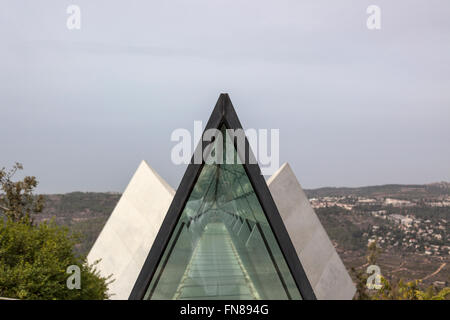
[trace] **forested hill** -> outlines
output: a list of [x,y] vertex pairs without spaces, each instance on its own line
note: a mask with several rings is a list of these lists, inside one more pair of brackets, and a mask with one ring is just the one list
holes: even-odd
[[35,216],[35,221],[38,223],[42,221],[48,221],[52,219],[57,223],[61,225],[65,225],[75,232],[81,234],[82,240],[77,247],[79,253],[86,254],[90,249],[104,225],[109,216],[112,212],[121,195],[117,193],[71,192],[73,193],[45,195],[45,203],[43,212]]
[[[437,281],[441,283],[448,281],[450,274],[449,247],[450,199],[450,182],[423,185],[388,185],[353,188],[322,188],[311,190],[305,190],[319,218],[347,268],[360,267],[366,263],[365,257],[368,240],[378,238],[383,249],[383,253],[379,264],[385,275],[393,275],[410,279],[427,278],[425,285]],[[78,253],[87,254],[92,246],[121,196],[119,193],[96,193],[72,192],[74,193],[45,195],[45,207],[43,212],[35,216],[36,223],[52,219],[61,225],[65,225],[82,236],[77,248]],[[413,225],[407,229],[399,222],[402,219],[410,219]],[[439,272],[434,273],[440,267]]]
[[[57,194],[45,195],[45,204],[44,211],[34,219],[38,222],[53,219],[59,224],[68,226],[72,229],[83,234],[84,239],[79,247],[80,252],[87,253],[120,198],[121,194],[112,192],[97,193],[91,192],[74,192],[65,194]],[[385,198],[387,197],[399,199],[425,199],[431,201],[435,199],[444,199],[450,196],[450,183],[446,182],[437,183],[422,185],[391,185],[369,186],[352,188],[344,187],[328,187],[316,189],[305,189],[308,198],[339,197],[362,197]]]
[[441,182],[422,185],[406,185],[394,184],[374,186],[354,187],[353,188],[347,187],[326,187],[315,189],[305,189],[305,192],[309,198],[328,197],[356,196],[363,197],[388,197],[408,200],[421,198],[428,199],[432,199],[444,196],[450,196],[450,182]]

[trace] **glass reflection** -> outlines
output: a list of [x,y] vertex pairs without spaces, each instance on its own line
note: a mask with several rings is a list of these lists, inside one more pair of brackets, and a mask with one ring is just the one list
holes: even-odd
[[[205,164],[200,174],[162,257],[144,299],[227,299],[231,300],[246,299],[302,299],[278,244],[242,164]],[[225,130],[223,126],[223,148],[236,151],[230,139],[225,139]]]

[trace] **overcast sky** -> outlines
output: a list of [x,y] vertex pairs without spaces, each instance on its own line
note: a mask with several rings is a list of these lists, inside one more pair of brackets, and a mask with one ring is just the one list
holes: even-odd
[[[193,129],[193,120],[207,120],[220,92],[228,92],[244,128],[280,128],[280,160],[291,164],[301,184],[307,188],[326,186],[355,186],[394,183],[426,183],[450,179],[450,2],[446,0],[338,0],[287,0],[229,1],[200,0],[104,1],[99,0],[45,1],[0,0],[0,166],[11,167],[16,160],[24,164],[26,174],[37,176],[40,183],[39,192],[58,193],[73,191],[122,191],[143,158],[174,187],[178,185],[186,166],[172,165],[170,133],[177,128]],[[366,7],[376,3],[381,9],[381,30],[368,30]],[[68,30],[66,9],[72,3],[81,8],[81,30]]]

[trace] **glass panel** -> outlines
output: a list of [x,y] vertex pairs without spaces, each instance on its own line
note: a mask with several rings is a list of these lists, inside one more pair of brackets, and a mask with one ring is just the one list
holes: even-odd
[[[145,296],[146,299],[302,299],[278,244],[242,164],[226,164],[205,164],[200,174],[168,244]],[[224,149],[231,150],[237,155],[231,140],[222,127]],[[226,152],[222,152],[225,159]]]

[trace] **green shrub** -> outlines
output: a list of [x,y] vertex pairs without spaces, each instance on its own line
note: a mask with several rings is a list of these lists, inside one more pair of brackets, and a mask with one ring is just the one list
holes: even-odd
[[[107,288],[109,278],[101,277],[95,269],[95,265],[88,265],[85,258],[74,255],[74,246],[77,240],[75,236],[70,234],[67,228],[58,226],[52,222],[42,223],[37,226],[26,221],[0,220],[0,297],[27,299],[108,299]],[[76,265],[80,267],[81,273],[81,289],[67,289],[66,280],[70,276],[66,271],[70,265]]]

